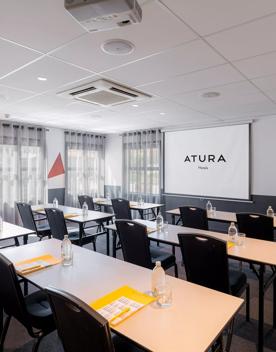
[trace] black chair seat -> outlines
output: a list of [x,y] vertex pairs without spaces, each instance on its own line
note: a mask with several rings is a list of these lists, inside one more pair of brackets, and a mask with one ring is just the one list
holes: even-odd
[[176,257],[172,254],[155,248],[150,248],[151,259],[153,264],[153,268],[155,265],[156,261],[160,261],[162,266],[165,270],[173,266],[175,263]]
[[29,315],[32,326],[38,329],[47,330],[51,327],[52,332],[54,324],[54,319],[52,313],[46,294],[42,291],[37,291],[25,297],[26,308]]
[[145,352],[145,350],[140,348],[136,346],[132,343],[128,342],[127,340],[116,335],[114,335],[112,339],[115,349],[116,352]]
[[247,278],[245,274],[242,272],[234,270],[229,270],[229,280],[230,290],[231,294],[235,296],[240,294],[241,289],[245,289],[244,288],[247,282]]

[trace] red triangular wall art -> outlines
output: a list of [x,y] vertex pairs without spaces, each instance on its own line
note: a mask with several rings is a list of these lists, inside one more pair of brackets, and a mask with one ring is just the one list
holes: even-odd
[[64,166],[62,161],[61,154],[59,153],[50,170],[48,176],[48,178],[51,178],[64,174],[65,172]]

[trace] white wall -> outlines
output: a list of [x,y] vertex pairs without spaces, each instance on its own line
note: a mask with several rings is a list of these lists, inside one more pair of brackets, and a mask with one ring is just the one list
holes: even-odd
[[252,190],[252,194],[257,195],[267,195],[276,196],[276,118],[264,118],[263,120],[252,123]]
[[105,156],[105,185],[112,186],[122,186],[122,137],[119,135],[109,135],[106,137]]

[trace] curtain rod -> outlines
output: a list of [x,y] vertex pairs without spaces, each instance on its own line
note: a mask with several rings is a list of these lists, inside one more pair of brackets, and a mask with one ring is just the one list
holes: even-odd
[[74,131],[64,131],[65,134],[73,134],[87,136],[93,136],[97,138],[106,138],[106,136],[104,135],[89,133],[80,132]]
[[[20,125],[9,123],[2,123],[2,126],[6,127],[10,127],[12,126],[14,128],[27,128],[31,130],[38,129],[36,130],[42,131],[43,129],[43,127],[28,126],[26,125]],[[44,130],[48,131],[50,130],[46,129]]]

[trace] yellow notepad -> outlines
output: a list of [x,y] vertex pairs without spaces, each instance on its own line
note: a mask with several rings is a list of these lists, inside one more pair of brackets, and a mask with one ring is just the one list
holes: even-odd
[[65,213],[64,218],[68,219],[66,218],[70,218],[80,216],[80,214],[75,214],[77,213],[73,214],[68,214],[70,213],[66,214]]
[[58,259],[49,254],[46,254],[41,256],[30,259],[29,259],[15,263],[15,267],[16,271],[20,274],[24,274],[25,275],[45,268],[59,263],[61,262],[61,259]]
[[233,247],[234,245],[235,247],[235,243],[230,241],[227,241],[227,248],[229,249]]
[[44,208],[40,208],[33,210],[36,212],[40,212],[44,211]]
[[108,320],[110,324],[114,326],[118,324],[126,319],[149,303],[153,302],[156,298],[145,294],[138,291],[128,286],[123,286],[118,289],[93,302],[90,303],[90,306]]

